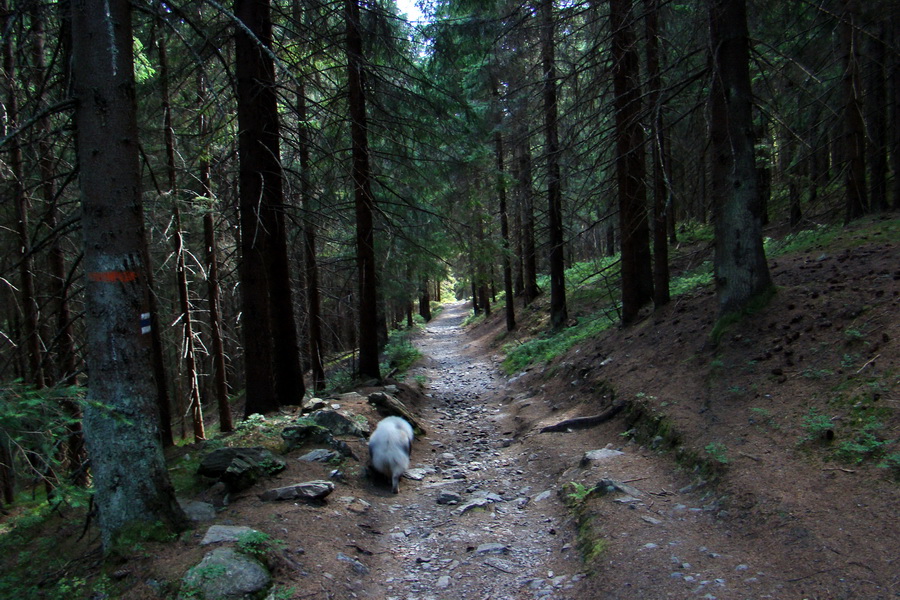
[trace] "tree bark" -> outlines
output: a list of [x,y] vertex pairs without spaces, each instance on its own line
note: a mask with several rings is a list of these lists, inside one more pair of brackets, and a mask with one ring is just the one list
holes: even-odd
[[[218,248],[216,237],[213,203],[214,199],[211,182],[211,164],[205,152],[199,166],[199,175],[202,194],[208,207],[203,216],[204,244],[204,259],[206,272],[214,388],[216,400],[220,432],[227,433],[234,430],[232,411],[228,399],[228,389],[220,295]],[[207,100],[206,83],[202,73],[198,79],[199,136],[205,144],[210,134],[209,123],[205,113],[205,105]]]
[[753,298],[771,290],[772,284],[762,242],[760,203],[755,161],[751,113],[752,99],[749,72],[749,44],[745,0],[708,0],[712,70],[710,105],[712,152],[712,188],[715,240],[714,275],[720,317],[744,309]]
[[303,231],[307,310],[310,360],[313,390],[319,392],[325,388],[324,351],[322,332],[322,321],[317,247],[313,208],[313,200],[309,175],[311,166],[305,90],[302,83],[297,91],[298,147],[300,166],[300,194],[303,213]]
[[667,224],[671,208],[669,187],[666,180],[664,131],[661,98],[661,84],[658,31],[659,27],[659,0],[644,0],[646,43],[646,57],[648,77],[648,101],[650,105],[650,127],[653,182],[653,301],[657,308],[670,302],[667,230]]
[[159,419],[155,402],[156,394],[147,329],[148,287],[144,272],[145,241],[141,192],[132,51],[131,6],[127,0],[78,0],[73,3],[73,63],[77,137],[82,198],[82,228],[84,237],[85,303],[85,335],[89,380],[84,429],[90,458],[104,550],[112,551],[121,536],[133,536],[149,529],[180,531],[188,523],[174,496],[159,439]]
[[859,217],[866,212],[868,204],[866,182],[865,137],[865,126],[862,112],[859,37],[859,7],[858,0],[844,0],[844,12],[842,20],[842,46],[844,70],[843,78],[844,112],[844,137],[843,150],[847,165],[845,169],[846,203],[845,224]]
[[371,187],[371,177],[368,146],[368,132],[364,83],[364,62],[359,5],[357,0],[345,0],[345,16],[347,32],[346,51],[348,70],[349,103],[352,149],[352,177],[354,184],[356,223],[356,242],[359,306],[359,376],[380,379],[378,335],[378,299],[373,217],[375,202]]
[[497,191],[499,202],[501,233],[502,265],[503,270],[505,297],[505,314],[507,331],[513,331],[516,326],[513,283],[509,226],[507,210],[507,193],[505,177],[503,140],[501,128],[502,113],[499,106],[500,98],[499,90],[496,84],[492,87],[495,103],[496,119],[494,135],[495,155],[497,167]]
[[527,127],[524,121],[524,116],[521,116],[520,138],[517,145],[518,163],[518,191],[519,195],[522,227],[521,228],[523,280],[523,301],[526,306],[536,299],[540,292],[537,283],[537,257],[535,242],[534,193],[532,185],[532,164]]
[[[866,130],[868,134],[867,153],[867,162],[869,167],[870,199],[871,211],[888,211],[887,187],[888,167],[887,145],[888,123],[887,114],[888,108],[887,99],[886,66],[887,54],[885,44],[886,23],[883,16],[871,14],[875,23],[866,37],[866,92],[865,96]],[[877,5],[872,11],[878,10]]]
[[302,376],[287,254],[283,186],[279,145],[279,120],[273,62],[268,52],[272,42],[272,25],[268,0],[235,0],[235,14],[247,29],[239,27],[235,35],[235,46],[239,128],[241,240],[242,254],[240,269],[243,312],[243,331],[246,372],[246,396],[245,415],[272,412],[282,405],[299,402],[305,392]]
[[419,314],[427,324],[432,319],[431,306],[430,308],[431,298],[429,287],[429,280],[426,278],[422,281],[419,298]]
[[555,330],[564,326],[568,320],[565,283],[564,231],[562,217],[561,177],[559,159],[557,85],[554,44],[555,32],[553,9],[553,0],[543,0],[540,5],[541,25],[541,50],[543,77],[544,115],[547,173],[549,260],[551,285],[550,316],[551,325]]
[[649,241],[650,237],[646,208],[645,164],[643,131],[640,121],[641,109],[638,56],[633,25],[633,13],[631,0],[610,0],[610,20],[613,33],[613,75],[616,117],[616,170],[618,187],[622,285],[622,321],[627,324],[634,321],[641,307],[653,300],[653,274]]

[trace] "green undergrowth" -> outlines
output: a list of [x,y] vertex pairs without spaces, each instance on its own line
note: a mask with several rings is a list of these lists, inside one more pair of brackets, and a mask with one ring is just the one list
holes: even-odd
[[569,482],[564,487],[565,496],[564,500],[576,523],[576,546],[582,559],[588,570],[593,571],[609,548],[609,540],[604,534],[602,527],[603,521],[602,515],[595,507],[592,500],[595,496],[596,487],[588,487],[576,482]]
[[520,371],[535,363],[547,363],[576,345],[614,326],[618,321],[618,315],[600,312],[581,319],[573,326],[554,332],[548,332],[543,335],[524,342],[512,342],[504,346],[506,357],[502,365],[507,374],[512,374]]
[[889,399],[896,394],[896,372],[888,371],[880,375],[866,377],[856,374],[846,377],[831,387],[828,400],[819,406],[810,406],[799,422],[803,433],[798,440],[798,445],[829,460],[851,465],[871,464],[888,470],[894,478],[900,479],[900,441],[897,434],[897,420],[896,409]]

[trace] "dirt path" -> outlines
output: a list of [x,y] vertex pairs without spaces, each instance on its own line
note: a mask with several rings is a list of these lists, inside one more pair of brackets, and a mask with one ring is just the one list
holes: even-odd
[[[467,307],[458,303],[449,306],[428,326],[418,345],[426,357],[411,375],[427,376],[429,402],[419,410],[428,434],[416,442],[409,479],[404,479],[398,497],[386,493],[372,516],[384,539],[382,559],[368,580],[368,597],[403,600],[446,598],[581,600],[589,598],[701,598],[705,599],[780,598],[786,583],[772,576],[764,553],[754,551],[754,541],[735,539],[727,512],[720,508],[718,499],[688,474],[675,473],[671,461],[621,438],[621,422],[576,433],[538,434],[539,426],[561,420],[543,389],[523,389],[508,380],[497,368],[486,344],[461,328]],[[572,480],[589,487],[606,478],[631,484],[631,493],[616,492],[584,502],[580,515],[564,505],[559,489]],[[586,566],[577,547],[579,529],[601,543],[600,559]],[[607,448],[607,456],[585,464],[581,459],[587,450]]]
[[390,504],[382,508],[378,523],[391,553],[373,582],[382,585],[385,598],[489,598],[499,600],[530,596],[525,589],[543,598],[564,598],[572,583],[584,576],[572,550],[557,533],[564,513],[552,490],[552,479],[535,472],[520,449],[513,449],[511,431],[505,431],[501,402],[506,390],[506,380],[479,346],[468,339],[461,325],[467,311],[462,304],[452,304],[429,325],[419,344],[426,358],[412,375],[427,376],[429,401],[420,414],[429,433],[415,444],[409,477],[401,483],[401,494],[386,499]]

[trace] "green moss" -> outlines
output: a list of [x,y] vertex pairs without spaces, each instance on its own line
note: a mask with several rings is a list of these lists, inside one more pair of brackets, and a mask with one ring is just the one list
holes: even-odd
[[134,553],[143,551],[143,544],[147,542],[170,542],[177,539],[177,531],[160,521],[149,522],[145,521],[135,521],[125,525],[113,534],[109,547],[109,554],[125,557]]

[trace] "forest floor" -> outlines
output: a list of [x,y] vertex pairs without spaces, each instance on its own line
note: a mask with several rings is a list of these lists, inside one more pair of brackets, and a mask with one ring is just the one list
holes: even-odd
[[[279,541],[270,559],[279,598],[406,600],[479,599],[868,599],[900,599],[900,416],[898,390],[900,376],[900,237],[896,220],[886,226],[848,228],[825,246],[769,260],[778,291],[767,307],[729,328],[714,347],[709,339],[715,320],[714,296],[709,288],[680,297],[626,329],[611,329],[552,362],[509,377],[502,370],[503,344],[518,343],[505,331],[502,311],[472,326],[462,326],[470,305],[453,302],[415,337],[423,356],[396,391],[427,431],[414,442],[410,472],[397,493],[364,477],[365,440],[347,440],[359,460],[341,464],[344,477],[323,506],[258,500],[263,489],[329,476],[334,466],[296,460],[306,449],[286,454],[287,470],[231,498],[214,523],[251,526]],[[94,530],[77,543],[83,522],[62,521],[50,532],[60,552],[82,547],[81,557],[58,575],[95,565],[126,599],[173,597],[181,576],[209,550],[199,544],[208,523],[170,543],[145,545],[118,564],[100,566]],[[598,414],[618,400],[626,404],[619,416],[591,428],[541,434],[541,428],[568,419]],[[364,398],[379,386],[328,400],[349,414],[361,415],[373,426],[380,417]],[[540,328],[542,308],[520,310],[520,337]],[[173,475],[196,458],[203,447],[187,446],[171,459]],[[269,420],[258,425],[258,442],[279,437]]]

